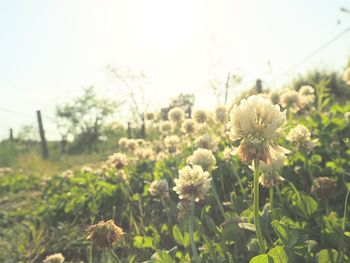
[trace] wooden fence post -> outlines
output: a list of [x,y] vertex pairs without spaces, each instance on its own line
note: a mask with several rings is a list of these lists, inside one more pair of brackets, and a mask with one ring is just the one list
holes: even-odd
[[14,129],[10,128],[9,133],[9,137],[10,141],[13,141],[14,139],[13,134],[13,130]]
[[37,113],[37,117],[38,121],[39,131],[41,142],[41,147],[42,157],[45,159],[47,159],[49,155],[48,156],[48,152],[47,143],[45,138],[45,134],[44,130],[41,115],[41,113],[38,109]]

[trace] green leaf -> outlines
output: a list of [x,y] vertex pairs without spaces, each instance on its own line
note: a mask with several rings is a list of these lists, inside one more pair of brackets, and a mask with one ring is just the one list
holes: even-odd
[[316,212],[318,205],[316,201],[311,197],[305,194],[298,192],[293,194],[292,199],[292,206],[294,207],[295,211],[298,215],[303,217],[305,218],[309,218]]
[[277,247],[272,248],[268,253],[269,256],[273,258],[273,262],[276,263],[280,263],[295,262],[292,255],[290,255],[289,257],[288,252],[284,247],[280,246],[275,246]]
[[291,225],[274,220],[271,224],[273,227],[276,233],[282,242],[286,247],[291,248],[296,244],[299,238],[299,231],[291,226]]
[[249,262],[250,263],[274,263],[274,259],[270,256],[266,254],[262,254],[257,256],[256,256],[252,258]]
[[172,230],[173,236],[177,244],[178,243],[180,245],[185,246],[185,243],[184,236],[183,236],[181,231],[178,225],[176,225],[178,224],[174,225]]
[[332,249],[324,249],[320,251],[317,256],[317,262],[320,263],[336,263],[337,256],[338,254],[336,250]]

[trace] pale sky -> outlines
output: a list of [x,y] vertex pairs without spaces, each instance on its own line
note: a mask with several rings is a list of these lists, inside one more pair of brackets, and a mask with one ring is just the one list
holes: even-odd
[[[71,96],[79,94],[84,86],[94,85],[104,94],[116,99],[123,97],[125,93],[117,82],[109,77],[105,68],[108,63],[120,68],[128,67],[136,71],[142,70],[148,79],[143,83],[146,99],[151,102],[151,109],[158,109],[169,102],[169,98],[183,92],[196,94],[196,107],[213,107],[217,101],[208,87],[208,81],[214,77],[224,82],[228,72],[243,74],[244,80],[238,91],[250,88],[257,77],[270,84],[271,88],[277,88],[297,74],[314,67],[340,70],[344,67],[350,54],[350,33],[346,34],[306,63],[276,81],[274,78],[302,59],[350,25],[350,15],[340,12],[339,7],[350,7],[349,1],[327,0],[266,0],[262,1],[236,0],[178,0],[174,1],[160,0],[94,0],[40,0],[0,0],[0,138],[7,138],[9,128],[14,128],[16,134],[22,125],[35,123],[35,111],[40,108],[47,116],[53,116],[55,104],[68,100]],[[48,139],[55,137],[55,126],[43,118]],[[18,115],[1,110],[3,108],[25,114]]]

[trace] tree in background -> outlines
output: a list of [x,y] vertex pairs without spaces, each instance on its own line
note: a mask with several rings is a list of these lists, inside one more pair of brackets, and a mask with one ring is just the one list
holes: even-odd
[[129,111],[134,124],[140,125],[140,137],[145,139],[146,133],[146,129],[145,114],[148,110],[150,102],[145,100],[144,89],[144,82],[147,76],[141,71],[134,71],[129,68],[120,68],[108,65],[106,69],[114,79],[118,81],[121,86],[117,86],[122,88],[125,92],[125,97],[129,107]]
[[74,137],[74,141],[78,151],[81,148],[90,152],[96,149],[96,144],[100,138],[102,129],[108,118],[114,114],[117,109],[121,104],[111,100],[112,99],[98,97],[93,86],[84,88],[83,93],[81,96],[73,98],[73,100],[63,105],[58,105],[56,108],[57,123],[61,123],[61,130],[65,125],[65,132],[61,134],[64,140],[70,132]]

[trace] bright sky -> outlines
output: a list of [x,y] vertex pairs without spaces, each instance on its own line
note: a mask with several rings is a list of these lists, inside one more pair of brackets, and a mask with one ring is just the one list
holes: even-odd
[[[80,93],[82,86],[95,85],[103,93],[117,99],[124,94],[119,85],[108,76],[105,67],[109,64],[143,71],[147,77],[144,88],[146,97],[154,109],[167,105],[169,98],[183,92],[196,94],[196,107],[211,107],[217,103],[208,86],[208,80],[214,77],[225,82],[228,71],[243,74],[244,82],[239,89],[249,88],[256,78],[261,78],[275,88],[296,74],[315,67],[342,70],[350,53],[350,32],[296,70],[274,82],[275,77],[309,54],[350,25],[350,15],[339,11],[340,7],[350,7],[349,1],[329,0],[295,0],[291,1],[271,0],[260,1],[240,0],[178,0],[174,1],[162,0],[102,0],[98,1],[86,0],[10,0],[0,0],[0,140],[8,136],[8,129],[12,127],[17,132],[22,125],[35,123],[35,111],[40,108],[44,114],[52,116],[56,104]],[[44,119],[49,139],[55,134],[55,127]],[[7,112],[1,108],[9,109],[27,115],[23,116]]]

